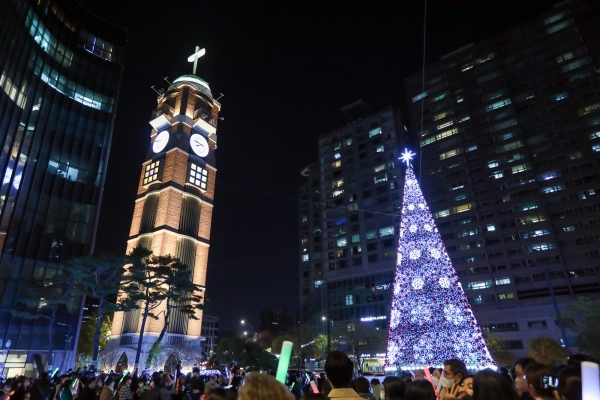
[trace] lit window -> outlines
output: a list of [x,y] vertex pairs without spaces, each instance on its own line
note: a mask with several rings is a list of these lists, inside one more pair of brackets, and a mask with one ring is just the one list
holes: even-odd
[[375,172],[373,173],[376,173],[386,170],[386,164],[381,164],[381,165],[374,167],[373,171]]
[[498,297],[499,300],[506,300],[515,298],[513,293],[505,293],[503,294],[499,294]]
[[583,116],[593,112],[600,109],[600,103],[597,103],[578,109],[578,111],[577,111],[579,116]]
[[555,95],[555,100],[558,101],[564,99],[568,97],[568,93],[564,92],[563,93],[559,93]]
[[495,280],[495,284],[498,286],[503,285],[510,284],[510,278],[506,277],[504,278],[496,278]]
[[492,287],[492,281],[490,280],[486,280],[482,281],[477,281],[468,283],[466,287],[466,290],[477,290],[484,289]]
[[305,262],[309,261],[309,255],[307,254],[303,254],[302,257],[302,261]]
[[375,136],[380,135],[382,132],[381,127],[376,127],[378,128],[371,129],[369,132],[369,137],[371,138]]
[[337,168],[341,166],[342,164],[341,160],[339,160],[332,162],[331,165],[332,168]]
[[491,232],[496,230],[496,228],[494,224],[490,224],[486,226],[486,231]]
[[375,150],[378,153],[384,152],[385,151],[384,146],[385,145],[378,145]]
[[375,175],[374,179],[374,183],[377,184],[382,182],[386,182],[388,180],[387,175],[386,173],[382,173],[384,174]]
[[597,144],[592,146],[592,150],[595,152],[600,152],[600,144]]
[[434,218],[442,218],[450,215],[450,210],[448,209],[434,213]]
[[600,138],[600,131],[598,132],[596,132],[589,134],[588,138],[591,140],[598,139]]
[[523,164],[519,165],[512,167],[512,174],[514,174],[526,171],[529,169],[530,169],[530,165],[526,164]]
[[337,239],[337,247],[345,247],[347,244],[347,238],[339,238],[341,239]]
[[368,240],[372,239],[376,239],[377,237],[377,231],[373,230],[375,231],[372,231],[366,232],[366,239]]
[[445,123],[437,126],[437,130],[440,130],[448,127],[453,125],[454,123],[454,121],[449,121]]
[[332,192],[332,197],[337,197],[343,194],[344,192],[344,191],[342,188],[341,190],[337,190]]
[[496,102],[487,106],[487,110],[489,111],[497,109],[505,106],[511,104],[511,99],[505,99],[498,102]]
[[337,160],[341,158],[341,154],[339,153],[335,153],[334,155],[334,159],[335,159]]
[[393,226],[391,226],[389,227],[381,228],[380,231],[380,237],[382,237],[392,235],[394,234],[394,230]]
[[470,120],[470,116],[469,115],[465,115],[460,117],[459,116],[458,122],[459,120],[459,123],[469,120]]
[[344,182],[343,179],[339,179],[339,180],[332,181],[332,188],[337,188],[342,186]]
[[[346,295],[345,298],[345,305],[352,305],[354,304],[354,300],[353,295]],[[353,328],[354,328],[353,324],[350,324],[348,326],[349,330],[354,330]],[[350,329],[350,326],[352,325],[352,329]]]
[[196,186],[202,188],[200,189],[207,190],[208,175],[208,171],[204,168],[194,163],[190,163],[188,182],[189,183]]
[[351,239],[352,243],[360,243],[360,235],[352,235]]
[[143,181],[143,185],[146,185],[158,180],[159,170],[160,164],[160,160],[147,165],[145,169],[144,177]]

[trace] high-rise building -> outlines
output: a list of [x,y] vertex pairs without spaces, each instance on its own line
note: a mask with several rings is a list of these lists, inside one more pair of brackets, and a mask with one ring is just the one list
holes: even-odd
[[405,80],[411,127],[422,134],[420,146],[420,185],[433,213],[451,259],[483,330],[499,336],[514,355],[524,355],[531,338],[547,336],[573,346],[573,319],[561,318],[566,334],[562,334],[551,294],[552,289],[560,309],[577,295],[600,295],[600,256],[598,228],[600,224],[600,119],[600,81],[598,74],[600,51],[600,2],[585,0],[562,1],[533,21],[513,28],[505,33],[456,50],[425,68],[425,77],[420,71]]
[[[157,107],[152,113],[150,138],[147,156],[142,166],[127,252],[138,246],[146,247],[156,255],[172,255],[178,258],[192,270],[194,284],[205,285],[216,174],[216,130],[218,114],[221,106],[213,97],[207,82],[194,75],[184,75],[174,80],[165,93],[159,94]],[[112,351],[122,353],[121,360],[133,365],[138,342],[141,316],[139,310],[126,313],[120,312],[115,314],[110,345]],[[195,343],[199,348],[202,325],[202,311],[197,311],[195,320],[175,309],[172,313],[163,345],[177,345],[184,342]],[[142,365],[149,349],[155,341],[164,324],[164,313],[157,319],[148,319],[144,333]]]
[[[403,173],[398,158],[409,138],[398,110],[388,109],[368,115],[320,137],[318,142],[319,161],[301,171],[306,180],[300,188],[300,293],[302,304],[301,321],[314,327],[317,334],[326,333],[328,321],[336,328],[357,329],[359,324],[367,324],[385,330],[391,299],[390,292],[395,270],[398,239],[399,212],[402,200]],[[385,353],[385,344],[379,350]]]
[[[0,189],[0,306],[4,309],[23,308],[18,303],[23,293],[23,284],[29,281],[44,282],[53,276],[59,264],[72,257],[90,255],[93,248],[123,66],[126,32],[97,17],[73,0],[7,0],[2,3],[2,17],[0,21],[0,135],[1,144],[0,169],[3,178]],[[31,371],[34,353],[45,356],[49,348],[55,349],[54,366],[69,365],[74,361],[74,345],[77,341],[83,305],[80,296],[64,303],[59,311],[52,337],[48,337],[48,315],[41,299],[38,311],[39,318],[23,319],[8,312],[0,312],[0,350],[9,350],[3,374],[13,375]]]
[[286,307],[284,307],[279,313],[272,309],[263,309],[260,313],[260,321],[259,332],[270,331],[272,335],[276,336],[283,333],[289,333],[298,323],[298,313],[293,311],[290,312]]
[[219,340],[219,317],[210,315],[203,315],[202,322],[202,328],[201,332],[202,340],[202,352],[207,360],[212,355],[218,344]]

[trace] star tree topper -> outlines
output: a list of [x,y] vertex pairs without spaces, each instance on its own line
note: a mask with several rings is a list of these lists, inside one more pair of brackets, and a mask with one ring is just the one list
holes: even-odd
[[402,154],[401,160],[407,164],[407,167],[410,167],[410,162],[414,156],[416,154],[414,153],[405,148],[405,150]]

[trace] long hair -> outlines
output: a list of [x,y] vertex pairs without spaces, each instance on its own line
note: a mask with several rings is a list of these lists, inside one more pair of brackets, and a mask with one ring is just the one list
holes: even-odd
[[[436,400],[436,395],[432,383],[427,380],[415,380],[408,384],[403,399],[406,400]],[[388,394],[386,391],[386,397]]]
[[519,396],[512,386],[510,379],[504,375],[495,372],[489,369],[485,369],[485,370],[478,372],[473,379],[473,400],[519,400]]
[[239,389],[238,396],[238,400],[295,400],[294,396],[284,385],[278,382],[272,375],[255,372],[247,375]]

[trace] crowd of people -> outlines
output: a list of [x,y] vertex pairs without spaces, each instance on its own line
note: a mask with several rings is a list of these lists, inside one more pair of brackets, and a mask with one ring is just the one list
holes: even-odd
[[463,362],[455,359],[445,361],[443,369],[416,370],[411,376],[387,376],[382,382],[377,378],[369,379],[357,373],[353,362],[344,352],[334,351],[328,355],[325,365],[325,372],[318,375],[299,372],[289,374],[285,384],[279,382],[269,373],[254,372],[246,374],[236,367],[230,368],[226,374],[202,375],[197,367],[188,375],[159,372],[137,376],[126,374],[85,374],[73,373],[51,378],[44,371],[36,380],[23,376],[3,382],[0,392],[0,400],[325,400],[329,399],[346,400],[356,399],[379,400],[582,400],[581,362],[585,361],[598,362],[589,356],[578,354],[570,357],[566,365],[555,368],[539,363],[530,358],[518,359],[512,368],[487,369],[471,374]]

